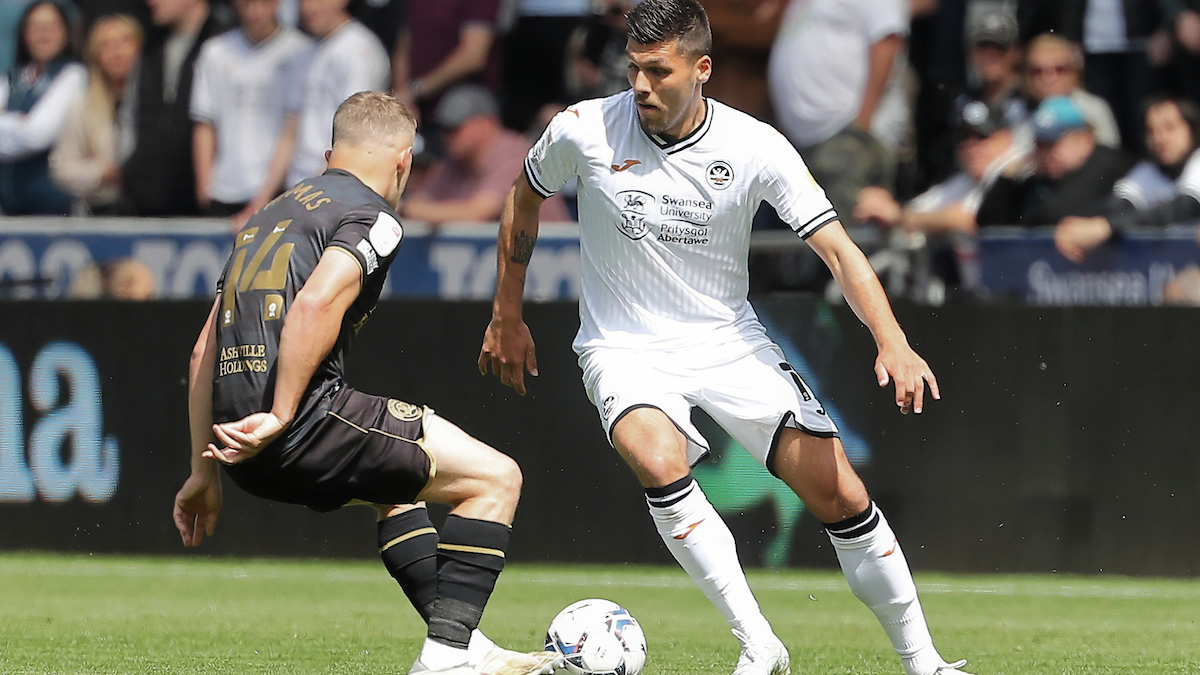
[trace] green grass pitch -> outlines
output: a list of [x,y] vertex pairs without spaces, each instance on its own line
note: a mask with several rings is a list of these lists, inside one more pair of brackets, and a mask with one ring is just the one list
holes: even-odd
[[[423,636],[423,624],[380,564],[367,561],[305,561],[10,554],[0,555],[0,673],[194,673],[363,674],[406,673]],[[970,658],[970,672],[984,674],[1200,674],[1200,581],[1106,577],[921,575],[917,577],[929,621],[942,652],[948,659]],[[587,597],[604,597],[624,604],[643,623],[649,642],[648,675],[728,674],[737,656],[737,645],[717,613],[678,569],[649,567],[532,565],[512,565],[503,575],[481,627],[495,639],[513,648],[538,649],[549,619],[566,604]],[[791,650],[794,674],[901,674],[902,670],[879,627],[833,571],[751,571],[750,580],[768,617]]]

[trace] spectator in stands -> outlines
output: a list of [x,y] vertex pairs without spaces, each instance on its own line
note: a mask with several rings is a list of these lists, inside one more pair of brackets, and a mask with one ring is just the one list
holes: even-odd
[[1011,174],[1024,165],[1027,158],[1024,149],[1015,144],[1009,122],[1001,108],[976,100],[963,105],[959,122],[957,152],[960,171],[949,179],[932,187],[902,207],[887,190],[876,187],[863,188],[854,212],[854,220],[873,222],[889,228],[898,227],[910,232],[933,234],[961,233],[974,234],[977,226],[975,216],[989,189],[1005,173]]
[[[438,224],[457,221],[478,222],[498,221],[515,176],[520,176],[530,144],[524,136],[503,127],[499,120],[497,103],[488,90],[477,84],[460,85],[445,94],[434,113],[433,120],[443,132],[446,158],[434,164],[421,183],[403,203],[403,217]],[[547,222],[561,222],[571,220],[561,199],[552,198],[543,206],[542,219]]]
[[[975,15],[967,28],[967,54],[972,73],[972,83],[956,96],[943,98],[936,92],[922,92],[927,109],[926,118],[918,122],[920,164],[925,173],[922,178],[933,183],[941,182],[958,172],[960,165],[957,159],[963,109],[973,101],[980,101],[1005,114],[1005,127],[1013,127],[1024,121],[1027,116],[1026,100],[1022,91],[1020,64],[1022,56],[1016,19],[1009,11],[987,10]],[[1017,145],[1030,145],[1022,142]]]
[[85,57],[88,73],[87,89],[84,95],[77,97],[71,107],[61,135],[50,156],[50,167],[53,179],[60,188],[76,199],[75,213],[111,216],[117,208],[121,187],[120,162],[132,152],[133,132],[131,120],[120,115],[130,76],[138,60],[143,42],[142,26],[130,15],[110,15],[97,20],[89,35]]
[[1022,55],[1015,18],[1009,13],[1001,11],[987,11],[976,16],[969,27],[968,36],[969,49],[968,54],[970,64],[977,78],[977,84],[969,87],[962,104],[975,99],[1001,111],[1006,119],[1006,126],[1011,126],[1023,121],[1027,114],[1021,88],[1020,64]]
[[1126,149],[1135,150],[1142,140],[1138,105],[1153,92],[1152,60],[1163,61],[1165,54],[1150,56],[1157,49],[1154,45],[1167,37],[1165,28],[1168,21],[1189,0],[1059,0],[1052,2],[1041,0],[1019,0],[1018,7],[1024,36],[1052,32],[1080,46],[1084,65],[1083,87],[1104,100],[1113,112]]
[[1088,252],[1128,231],[1143,227],[1154,227],[1195,222],[1200,216],[1200,155],[1197,150],[1200,126],[1200,109],[1191,101],[1166,97],[1154,97],[1144,107],[1144,138],[1149,157],[1140,162],[1116,184],[1102,214],[1089,218],[1073,216],[1062,219],[1056,228],[1055,239],[1059,251],[1070,260],[1080,263]]
[[496,94],[501,69],[496,47],[500,0],[436,0],[411,2],[409,6],[408,26],[398,42],[392,64],[392,86],[398,97],[423,120],[430,117],[444,92],[461,83],[478,83]]
[[28,6],[20,21],[15,65],[7,76],[0,76],[0,212],[12,215],[41,214],[68,214],[72,200],[54,184],[49,171],[49,153],[61,133],[71,104],[86,88],[87,70],[75,60],[75,50],[70,41],[70,24],[65,9],[55,2],[41,0]]
[[978,226],[998,225],[1046,226],[1072,215],[1095,215],[1100,212],[1117,179],[1129,170],[1131,163],[1121,152],[1097,144],[1093,131],[1079,106],[1070,97],[1052,97],[1042,102],[1031,117],[1036,145],[1034,171],[999,178],[985,197],[977,214]]
[[896,89],[893,73],[903,51],[909,24],[909,0],[881,0],[869,3],[852,0],[792,0],[785,13],[769,59],[768,79],[779,128],[804,156],[808,166],[839,212],[850,213],[861,189],[871,184],[891,188],[894,180],[894,158],[887,145],[899,141],[894,130],[907,124],[907,110],[904,94]]
[[1121,146],[1120,134],[1112,111],[1103,99],[1084,90],[1081,84],[1084,66],[1083,55],[1079,46],[1058,35],[1045,33],[1034,38],[1027,47],[1025,65],[1025,91],[1029,101],[1029,110],[1052,97],[1069,97],[1081,111],[1092,130],[1097,143],[1115,149]]
[[977,253],[974,236],[977,230],[976,214],[987,193],[1002,175],[1013,175],[1029,162],[1027,148],[1016,143],[1007,117],[1001,107],[974,100],[962,105],[959,117],[957,154],[960,171],[944,181],[933,186],[903,206],[887,191],[876,187],[864,188],[854,212],[855,220],[930,236],[927,245],[931,253],[931,270],[945,285],[962,290],[972,290],[979,279],[974,263]]
[[280,0],[233,0],[241,27],[213,38],[203,45],[196,67],[191,104],[197,200],[205,216],[231,217],[238,228],[256,211],[281,191],[292,153],[296,130],[299,99],[289,92],[302,81],[313,43],[296,28],[281,26],[276,17]]
[[304,178],[322,174],[326,164],[326,152],[330,145],[332,119],[339,105],[352,94],[367,90],[383,91],[388,87],[389,63],[388,56],[378,38],[366,27],[351,17],[347,10],[348,0],[301,0],[300,13],[303,28],[318,41],[301,86],[290,86],[294,94],[302,96],[302,100],[293,103],[291,108],[300,110],[295,140],[285,138],[283,142],[293,144],[295,149],[285,183],[290,186]]
[[575,32],[591,14],[591,0],[515,0],[516,21],[504,38],[503,81],[500,98],[502,121],[508,128],[524,132],[533,124],[539,109],[548,104],[558,104],[559,109],[574,101],[568,99],[566,84],[568,61],[568,43]]
[[132,104],[135,118],[136,138],[133,152],[122,166],[123,201],[122,210],[128,214],[142,216],[190,216],[199,214],[195,191],[192,123],[189,112],[193,84],[194,66],[204,42],[232,27],[233,22],[225,7],[210,7],[208,0],[147,0],[156,31],[149,36],[139,66]]

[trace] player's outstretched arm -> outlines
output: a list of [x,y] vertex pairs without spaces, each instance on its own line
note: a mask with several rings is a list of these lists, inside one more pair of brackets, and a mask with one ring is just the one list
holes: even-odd
[[826,263],[851,307],[872,332],[878,348],[875,370],[880,386],[887,386],[890,380],[895,382],[895,400],[902,413],[923,411],[925,387],[927,383],[933,399],[941,399],[936,379],[927,363],[912,350],[893,313],[885,293],[873,269],[863,253],[849,237],[840,223],[835,221],[816,231],[807,241]]
[[481,374],[487,374],[489,366],[505,385],[510,386],[523,396],[526,392],[524,374],[526,370],[533,376],[538,375],[534,340],[522,317],[523,294],[528,266],[535,246],[539,227],[539,212],[543,198],[532,189],[523,173],[516,180],[506,200],[501,218],[498,242],[498,271],[492,318],[486,330],[478,364]]
[[297,294],[285,316],[276,363],[276,382],[272,410],[256,413],[240,420],[214,426],[213,430],[225,448],[210,443],[204,455],[227,464],[235,464],[255,455],[279,436],[291,423],[307,386],[320,363],[329,353],[337,340],[345,314],[360,292],[362,281],[362,269],[352,254],[340,248],[330,246],[323,254],[316,267]]
[[206,446],[215,439],[212,428],[212,381],[216,358],[215,322],[221,301],[218,294],[193,350],[189,365],[189,421],[191,444],[191,474],[175,497],[173,518],[185,546],[191,547],[198,546],[206,535],[210,536],[214,534],[218,516],[222,506],[222,490],[217,465],[212,459],[203,457]]

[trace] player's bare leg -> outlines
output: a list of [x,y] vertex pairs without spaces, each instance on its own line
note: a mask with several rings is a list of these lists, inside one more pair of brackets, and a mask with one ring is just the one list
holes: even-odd
[[781,434],[773,469],[805,503],[811,512],[824,523],[850,587],[857,597],[875,613],[901,659],[908,675],[952,675],[964,673],[957,669],[966,662],[947,664],[934,647],[907,562],[895,536],[882,512],[871,501],[863,484],[849,463],[839,439],[815,437],[792,428],[785,428]]
[[687,440],[665,413],[655,408],[637,408],[624,415],[612,428],[613,444],[632,469],[645,490],[650,511],[660,535],[675,558],[730,624],[743,647],[734,675],[782,675],[790,672],[787,651],[772,631],[749,587],[739,561],[733,536],[691,475],[687,457]]
[[441,532],[425,532],[428,515],[419,523],[415,522],[423,509],[394,507],[381,514],[405,521],[395,532],[388,532],[386,544],[399,539],[394,546],[427,534],[435,536],[436,599],[427,606],[429,631],[421,652],[409,673],[438,673],[462,675],[486,672],[490,675],[532,675],[552,672],[559,658],[545,651],[525,654],[501,649],[492,645],[476,665],[471,665],[470,642],[477,641],[477,626],[504,562],[511,524],[518,502],[522,477],[515,462],[435,414],[425,417],[422,445],[432,458],[435,472],[418,498],[453,506]]

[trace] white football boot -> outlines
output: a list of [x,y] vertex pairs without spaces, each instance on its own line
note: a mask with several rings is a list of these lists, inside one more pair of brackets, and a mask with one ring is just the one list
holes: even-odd
[[967,664],[967,660],[963,659],[952,663],[948,662],[933,649],[928,649],[915,658],[903,659],[903,663],[906,675],[972,675],[960,669]]
[[563,657],[554,651],[527,652],[521,652],[505,649],[498,646],[493,646],[476,668],[481,675],[551,675],[558,669],[563,667]]
[[752,642],[747,635],[735,629],[732,632],[742,645],[741,653],[733,675],[790,675],[790,658],[787,650],[783,643],[776,637],[772,635],[770,641],[758,641]]
[[947,663],[937,668],[931,675],[972,675],[960,669],[967,664],[966,658],[952,663]]
[[434,670],[429,668],[418,658],[410,669],[409,675],[480,675],[480,671],[470,665],[464,664],[440,670]]

